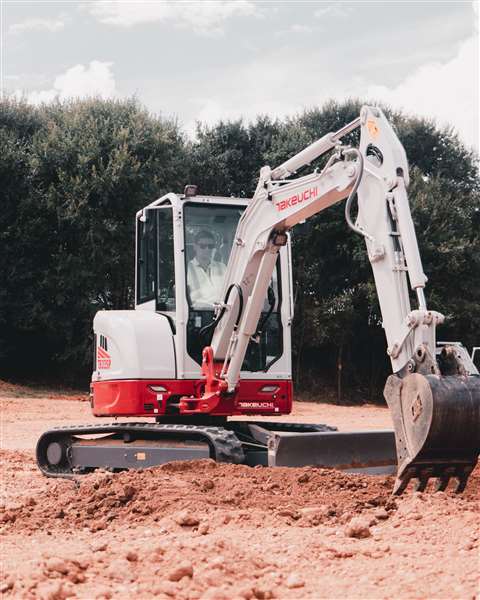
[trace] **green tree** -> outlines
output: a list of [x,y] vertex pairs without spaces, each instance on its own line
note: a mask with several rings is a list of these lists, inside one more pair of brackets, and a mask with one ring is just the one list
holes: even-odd
[[[0,275],[0,357],[2,374],[27,373],[27,378],[50,372],[55,379],[88,378],[92,317],[99,308],[129,308],[133,300],[134,212],[169,190],[181,190],[187,181],[198,184],[201,193],[250,197],[255,189],[260,167],[267,164],[273,168],[327,132],[334,131],[358,116],[362,102],[354,98],[341,103],[332,101],[282,121],[263,116],[246,125],[243,121],[221,122],[213,126],[199,124],[196,141],[186,143],[175,121],[150,116],[134,99],[120,102],[95,100],[55,103],[36,108],[9,98],[0,102],[0,179],[2,194],[0,225],[3,265]],[[293,229],[293,245],[295,303],[294,368],[297,389],[331,390],[340,401],[381,398],[381,389],[389,367],[373,279],[363,240],[346,227],[342,202]],[[427,288],[428,305],[447,314],[447,323],[439,331],[439,338],[461,339],[468,345],[479,344],[480,316],[480,182],[477,156],[466,148],[450,128],[438,128],[433,121],[410,116],[383,106],[405,148],[411,165],[409,196],[426,273],[432,282]],[[350,134],[344,142],[358,143],[358,131]],[[322,166],[328,157],[324,156],[309,167]]]
[[[6,240],[17,239],[11,247],[12,259],[7,262],[4,273],[9,309],[8,318],[10,325],[9,337],[3,342],[9,370],[20,364],[34,376],[44,373],[49,368],[56,375],[61,368],[62,376],[74,379],[86,375],[90,363],[92,318],[96,310],[103,308],[128,308],[132,305],[134,262],[134,216],[136,211],[167,191],[180,188],[186,179],[185,146],[182,134],[174,121],[153,118],[133,100],[121,101],[88,100],[45,105],[34,111],[42,123],[30,137],[25,147],[25,173],[18,173],[27,187],[22,197],[8,197],[9,210],[13,217],[2,229]],[[7,114],[13,111],[9,100],[3,102]],[[20,345],[17,336],[20,332],[29,343]]]
[[242,120],[227,122],[221,121],[214,126],[199,125],[197,131],[197,140],[189,146],[190,181],[198,185],[200,193],[225,196],[247,197],[252,195],[255,189],[264,155],[271,144],[280,127],[278,121],[273,121],[267,117],[258,117],[255,122],[245,125]]

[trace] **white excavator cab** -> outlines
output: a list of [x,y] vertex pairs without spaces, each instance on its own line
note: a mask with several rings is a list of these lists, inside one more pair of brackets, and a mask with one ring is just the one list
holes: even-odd
[[[211,327],[224,299],[225,275],[239,220],[248,204],[248,199],[191,195],[169,193],[155,201],[136,214],[135,311],[100,311],[94,319],[95,345],[95,363],[92,378],[92,405],[96,416],[116,415],[149,416],[173,418],[178,412],[180,398],[197,394],[204,381],[201,370],[203,348],[209,345],[213,332]],[[291,325],[293,314],[289,241],[279,253],[263,305],[257,329],[250,342],[243,362],[238,397],[233,402],[225,402],[211,413],[213,417],[247,414],[284,414],[290,412],[292,400],[291,369]]]
[[[233,244],[238,222],[248,203],[247,199],[205,196],[179,195],[170,193],[155,201],[136,215],[136,282],[135,309],[166,316],[174,333],[176,371],[178,380],[199,378],[203,349],[207,344],[208,328],[222,303],[226,269]],[[280,251],[264,304],[257,334],[250,344],[243,364],[242,378],[250,379],[291,378],[291,338],[292,302],[290,258],[290,244]],[[153,338],[150,343],[157,344],[158,340]]]

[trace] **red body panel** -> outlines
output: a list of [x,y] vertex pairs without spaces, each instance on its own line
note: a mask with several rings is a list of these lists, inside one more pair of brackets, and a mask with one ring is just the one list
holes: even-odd
[[[94,416],[146,416],[157,417],[165,414],[168,405],[183,396],[198,396],[205,380],[114,380],[108,381],[93,382],[91,386],[93,395],[92,406]],[[249,415],[255,414],[262,415],[273,415],[290,414],[292,405],[292,380],[242,380],[239,384],[238,392],[232,396],[224,396],[210,414],[218,416]],[[167,392],[159,392],[152,390],[150,386],[163,386]],[[260,391],[267,386],[276,386],[274,391]]]

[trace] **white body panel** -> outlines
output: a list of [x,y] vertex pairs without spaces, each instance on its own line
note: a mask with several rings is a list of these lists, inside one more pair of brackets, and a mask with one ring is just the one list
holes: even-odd
[[176,379],[175,358],[172,331],[167,318],[154,312],[126,310],[121,311],[101,311],[96,314],[94,321],[94,331],[97,337],[97,349],[100,335],[106,336],[108,346],[107,354],[110,358],[110,368],[98,368],[108,365],[108,359],[101,364],[97,357],[97,367],[92,376],[92,381],[120,380],[131,379]]

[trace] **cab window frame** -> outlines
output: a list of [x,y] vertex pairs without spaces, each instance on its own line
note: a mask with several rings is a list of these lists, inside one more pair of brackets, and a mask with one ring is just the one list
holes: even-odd
[[[197,364],[201,365],[201,354],[195,350],[195,342],[192,338],[192,333],[189,329],[189,323],[191,326],[192,319],[200,319],[203,325],[207,324],[202,321],[208,312],[213,319],[213,310],[208,310],[195,308],[190,298],[188,276],[188,263],[190,259],[187,250],[187,227],[191,225],[188,218],[188,208],[193,207],[200,207],[205,210],[206,206],[197,202],[184,202],[183,209],[184,261],[184,270],[187,310],[187,317],[186,321],[187,333],[187,339],[186,350],[189,357],[194,360]],[[255,369],[247,369],[252,372],[267,372],[284,354],[283,326],[282,317],[283,292],[282,285],[281,262],[280,254],[279,252],[274,271],[276,275],[276,305],[270,318],[275,320],[278,331],[277,349],[277,353],[271,356],[270,361],[265,356],[265,366]],[[231,210],[238,209],[240,213],[238,221],[248,206],[242,205],[227,205],[213,202],[208,204],[208,208],[217,208]],[[247,349],[246,360],[251,349]],[[254,346],[254,342],[250,342],[249,347]],[[210,341],[206,340],[207,346]]]
[[[169,250],[171,254],[171,262],[173,281],[172,289],[175,290],[175,240],[173,207],[171,202],[168,200],[159,205],[147,207],[143,210],[141,215],[137,218],[136,247],[136,304],[138,305],[153,301],[154,299],[156,312],[174,312],[176,309],[176,296],[174,291],[172,296],[174,303],[172,308],[160,307],[158,295],[159,288],[160,272],[159,252],[160,252],[159,242],[160,232],[160,211],[170,209],[171,213],[171,244]],[[148,234],[153,235],[153,265],[146,264],[145,270],[142,270],[141,261],[149,258],[149,250],[142,247],[142,242],[146,245],[150,242],[146,237]],[[146,277],[148,283],[149,278],[153,284],[146,294],[142,294],[142,290],[146,287],[145,282],[142,282],[142,277]],[[144,228],[150,217],[153,218],[152,228],[146,234]],[[144,215],[146,220],[141,220]],[[153,214],[147,216],[148,212]]]

